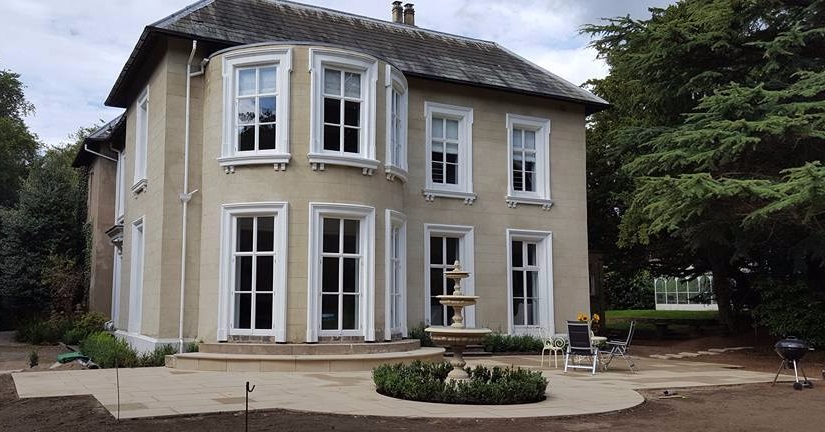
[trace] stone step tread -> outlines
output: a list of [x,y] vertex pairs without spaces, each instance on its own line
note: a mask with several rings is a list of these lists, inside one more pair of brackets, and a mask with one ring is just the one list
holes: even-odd
[[327,342],[315,344],[298,343],[294,344],[256,343],[239,343],[235,342],[215,343],[202,343],[199,347],[199,352],[204,353],[227,354],[285,355],[347,355],[363,353],[401,352],[414,350],[420,348],[420,342],[416,339],[409,340],[365,343],[361,342],[350,343],[340,342]]
[[192,359],[244,361],[318,361],[341,360],[373,359],[414,357],[424,355],[428,355],[445,352],[443,348],[419,348],[415,350],[390,352],[349,354],[327,354],[305,355],[281,355],[259,354],[240,354],[210,353],[198,352],[177,354],[173,355],[178,358]]

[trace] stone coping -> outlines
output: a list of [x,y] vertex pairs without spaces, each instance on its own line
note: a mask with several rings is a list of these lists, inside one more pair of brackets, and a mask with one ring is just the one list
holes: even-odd
[[418,339],[407,340],[382,342],[356,342],[352,343],[346,342],[329,342],[314,344],[286,344],[264,343],[203,343],[198,346],[201,353],[240,354],[271,355],[336,355],[367,354],[412,351],[421,347]]

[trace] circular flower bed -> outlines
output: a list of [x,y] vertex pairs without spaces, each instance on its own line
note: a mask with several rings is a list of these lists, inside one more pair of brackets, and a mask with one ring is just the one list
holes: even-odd
[[447,380],[447,375],[452,368],[449,363],[424,363],[417,361],[410,364],[380,365],[373,370],[373,379],[378,393],[395,398],[417,401],[457,404],[496,405],[534,403],[544,400],[547,383],[541,372],[497,367],[491,369],[480,366],[464,369],[470,374],[470,380],[465,382]]

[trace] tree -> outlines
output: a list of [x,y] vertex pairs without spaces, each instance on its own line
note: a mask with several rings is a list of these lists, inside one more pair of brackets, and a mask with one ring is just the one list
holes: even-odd
[[77,143],[60,148],[51,148],[34,160],[20,190],[18,203],[12,208],[0,210],[0,217],[3,221],[0,234],[0,294],[12,300],[12,306],[16,311],[30,314],[48,311],[51,306],[66,311],[84,300],[87,261],[86,256],[86,173],[70,166],[89,129],[81,129],[75,137]]
[[23,121],[23,117],[33,112],[35,108],[24,98],[23,86],[19,79],[19,75],[7,70],[0,70],[0,207],[12,206],[16,201],[21,180],[26,176],[28,167],[36,156],[40,146],[36,138],[28,129]]
[[690,265],[695,273],[712,271],[720,318],[733,329],[735,309],[758,301],[750,287],[759,278],[797,278],[806,280],[811,290],[824,290],[825,231],[822,224],[825,171],[819,162],[825,157],[825,4],[822,0],[686,0],[664,9],[653,9],[650,20],[616,18],[582,29],[596,38],[592,44],[612,68],[609,77],[591,82],[594,92],[615,103],[615,111],[594,116],[595,127],[615,129],[604,134],[599,145],[608,145],[617,157],[621,174],[631,179],[629,191],[623,195],[619,240],[624,245],[648,245],[655,261],[676,267]]

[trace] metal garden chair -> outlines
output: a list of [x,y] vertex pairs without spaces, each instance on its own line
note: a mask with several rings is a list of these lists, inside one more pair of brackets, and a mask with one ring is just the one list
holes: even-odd
[[626,361],[631,372],[636,373],[635,364],[628,351],[633,339],[636,323],[636,321],[631,321],[626,340],[608,340],[606,348],[600,351],[602,358],[602,364],[603,370],[606,370],[611,361],[617,356],[621,356]]
[[[543,367],[545,352],[552,352],[554,360],[554,367],[558,368],[557,359],[557,355],[561,352],[563,352],[567,343],[564,337],[553,335],[548,329],[542,328],[541,331],[541,337],[543,344],[541,355],[541,367]],[[549,364],[549,353],[548,355],[548,366]]]
[[[593,346],[590,336],[590,323],[586,321],[567,321],[568,335],[569,340],[565,356],[565,366],[564,371],[567,372],[568,368],[590,369],[592,374],[596,373],[599,351],[597,347]],[[593,361],[588,365],[580,365],[576,364],[576,357],[585,357]],[[571,363],[571,355],[573,360]]]

